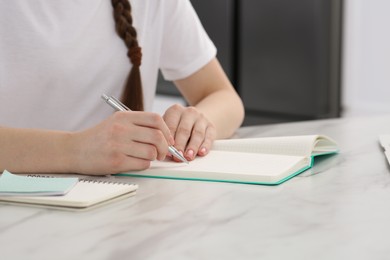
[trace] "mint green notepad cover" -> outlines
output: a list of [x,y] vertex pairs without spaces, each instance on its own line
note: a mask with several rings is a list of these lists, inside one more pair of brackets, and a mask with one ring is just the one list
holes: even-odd
[[4,170],[0,178],[0,196],[9,196],[46,195],[64,195],[74,187],[78,181],[78,178],[60,178],[42,177],[24,176],[16,175]]

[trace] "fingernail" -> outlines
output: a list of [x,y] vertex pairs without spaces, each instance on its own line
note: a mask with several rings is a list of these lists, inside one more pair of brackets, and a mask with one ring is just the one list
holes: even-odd
[[201,148],[199,153],[201,154],[199,155],[205,155],[207,153],[207,149],[204,147]]
[[192,159],[193,159],[194,155],[194,151],[190,149],[190,150],[187,151],[186,156],[187,158]]

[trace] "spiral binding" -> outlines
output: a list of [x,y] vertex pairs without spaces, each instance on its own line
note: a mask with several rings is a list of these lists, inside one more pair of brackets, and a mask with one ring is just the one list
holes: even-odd
[[34,174],[30,174],[26,176],[28,177],[32,177],[45,178],[56,178],[54,176],[42,175]]
[[93,179],[81,179],[79,180],[80,182],[91,183],[108,184],[121,185],[135,185],[131,183],[126,183],[114,181],[95,180]]
[[[121,185],[135,185],[132,183],[126,183],[115,181],[98,180],[94,179],[89,179],[79,178],[79,182],[90,183],[108,184]],[[32,177],[45,178],[56,178],[56,176],[44,175],[34,174],[30,174],[26,176],[28,177]]]

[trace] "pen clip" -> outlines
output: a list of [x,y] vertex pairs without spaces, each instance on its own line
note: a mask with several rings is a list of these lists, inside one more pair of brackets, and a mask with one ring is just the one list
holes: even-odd
[[120,101],[116,98],[112,96],[109,97],[116,102],[116,104],[126,110],[131,111],[131,109],[126,106]]

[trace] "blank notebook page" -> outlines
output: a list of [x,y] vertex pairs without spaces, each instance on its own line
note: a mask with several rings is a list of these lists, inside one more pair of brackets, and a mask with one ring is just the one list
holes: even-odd
[[175,171],[188,172],[188,176],[186,176],[184,172],[182,177],[191,177],[194,173],[199,172],[217,173],[221,172],[225,174],[235,174],[239,175],[242,174],[251,175],[274,176],[286,171],[296,164],[303,160],[304,158],[300,156],[287,156],[279,155],[277,156],[265,154],[245,153],[245,157],[241,152],[239,158],[236,152],[221,151],[211,151],[206,157],[197,157],[195,161],[191,161],[189,165],[181,163],[163,161],[165,162],[153,161],[150,169],[145,171],[146,175],[163,170],[164,172],[171,171]]
[[314,142],[317,136],[313,135],[309,136],[278,137],[258,138],[238,139],[216,140],[214,143],[212,150],[238,151],[252,153],[279,154],[289,155],[306,156],[310,156],[313,146]]

